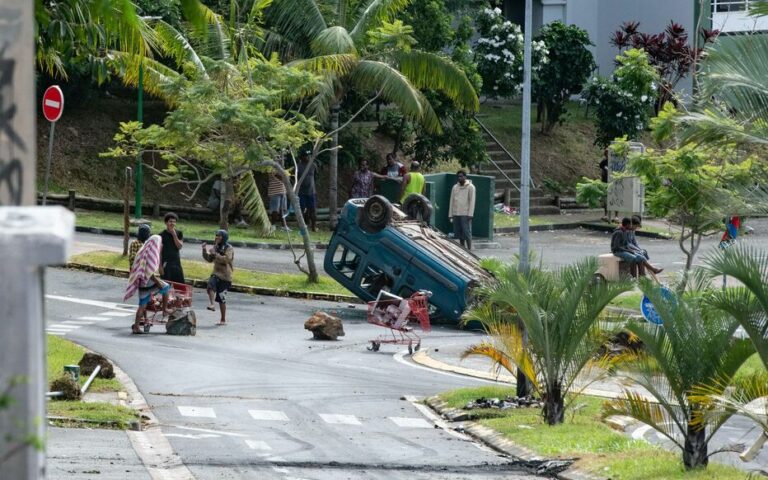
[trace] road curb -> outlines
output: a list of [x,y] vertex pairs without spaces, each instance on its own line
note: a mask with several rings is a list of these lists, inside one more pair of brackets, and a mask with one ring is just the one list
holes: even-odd
[[[587,229],[598,231],[608,232],[612,232],[616,230],[617,226],[613,225],[604,225],[596,223],[586,222],[581,222],[576,225],[578,226]],[[640,237],[644,237],[656,239],[671,240],[675,237],[672,236],[655,232],[646,231],[642,230],[635,231],[636,236]]]
[[[305,292],[258,287],[245,285],[233,284],[229,291],[233,292],[257,295],[284,297],[311,300],[319,300],[346,303],[353,303],[358,304],[363,302],[356,297],[349,295],[321,293],[322,292]],[[69,262],[64,266],[67,268],[85,271],[93,273],[99,273],[122,278],[126,278],[130,275],[127,270],[98,266],[76,262]],[[199,288],[207,288],[207,281],[196,279],[187,280],[187,284]]]
[[[557,224],[529,225],[529,231],[535,232],[536,231],[549,231],[564,230],[575,229],[579,228],[579,223],[559,223]],[[494,233],[519,233],[521,227],[499,227],[494,229]]]
[[[235,247],[242,248],[259,249],[288,250],[291,248],[288,244],[282,243],[250,242],[240,241],[229,241],[229,243]],[[120,230],[92,227],[76,226],[75,229],[76,232],[115,236],[123,236],[124,232]],[[185,237],[184,242],[199,244],[205,242],[211,242],[210,238],[207,240],[190,237]],[[327,249],[327,244],[318,242],[313,245],[315,249],[322,250]],[[299,240],[293,248],[303,248],[303,243]],[[132,232],[131,237],[135,236]]]
[[[544,463],[548,461],[561,461],[542,456],[510,440],[497,431],[476,422],[471,421],[464,424],[464,432],[479,441],[502,453],[527,462],[536,463]],[[452,422],[466,414],[460,410],[450,407],[437,396],[425,398],[425,403],[437,413]],[[607,479],[584,472],[576,468],[569,467],[565,471],[555,474],[556,478],[563,480],[607,480]]]

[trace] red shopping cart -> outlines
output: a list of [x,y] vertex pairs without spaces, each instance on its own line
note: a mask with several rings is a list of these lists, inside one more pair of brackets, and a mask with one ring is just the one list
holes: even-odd
[[432,293],[422,289],[406,299],[382,290],[378,295],[376,300],[368,303],[368,314],[367,319],[369,323],[389,329],[389,335],[384,334],[372,340],[369,350],[378,351],[382,343],[401,345],[407,345],[409,354],[419,350],[421,345],[421,337],[415,332],[410,324],[417,321],[425,334],[432,330],[429,317],[428,300]]
[[[170,310],[182,310],[191,308],[192,296],[192,286],[175,282],[166,281],[170,286],[168,304],[167,308]],[[162,299],[162,295],[158,293],[154,293],[147,307],[147,320],[139,324],[143,329],[144,333],[148,333],[152,325],[166,323],[163,316]]]

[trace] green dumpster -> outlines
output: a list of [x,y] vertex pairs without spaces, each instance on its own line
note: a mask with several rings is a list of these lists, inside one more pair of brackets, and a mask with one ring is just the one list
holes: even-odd
[[[495,177],[471,174],[466,177],[471,180],[476,189],[476,199],[472,227],[473,237],[493,240],[493,234]],[[437,173],[424,175],[427,182],[432,184],[432,196],[428,197],[433,205],[432,226],[446,234],[453,232],[452,224],[448,216],[451,188],[457,183],[457,175],[453,173]]]

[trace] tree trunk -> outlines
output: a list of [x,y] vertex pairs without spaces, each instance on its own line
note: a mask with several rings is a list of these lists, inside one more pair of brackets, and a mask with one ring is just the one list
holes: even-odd
[[403,132],[404,130],[406,119],[405,117],[402,117],[399,128],[397,132],[395,142],[391,153],[396,155],[398,150],[400,150],[402,145]]
[[319,279],[314,259],[314,252],[312,248],[308,230],[302,214],[298,197],[293,189],[289,177],[282,166],[278,162],[272,161],[262,161],[257,166],[269,166],[273,167],[285,186],[288,199],[293,207],[299,230],[300,235],[302,236],[303,244],[307,261],[307,266],[309,271],[307,275],[309,283],[318,283]]
[[221,184],[220,209],[219,225],[221,229],[229,230],[228,218],[232,203],[234,192],[233,182],[231,178],[226,179],[222,178]]
[[556,387],[547,390],[543,413],[545,420],[548,425],[555,425],[563,423],[564,419],[564,401],[561,390],[559,386],[554,386]]
[[684,465],[687,470],[705,467],[708,463],[708,447],[706,439],[706,430],[703,428],[699,429],[694,427],[689,424],[687,428],[686,438],[684,443],[683,458]]
[[331,114],[331,130],[333,133],[332,141],[333,147],[330,152],[329,179],[329,220],[331,229],[335,229],[337,221],[338,181],[338,138],[339,112],[340,106],[337,104],[332,107]]

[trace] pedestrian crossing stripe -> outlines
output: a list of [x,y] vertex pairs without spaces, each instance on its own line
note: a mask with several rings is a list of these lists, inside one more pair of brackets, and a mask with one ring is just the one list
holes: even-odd
[[47,325],[46,329],[63,330],[70,331],[81,327],[79,326],[72,325],[58,324],[52,324],[48,326]]
[[111,317],[123,317],[134,316],[136,312],[116,311],[107,311],[109,312],[104,312],[99,315],[101,315]]
[[422,418],[395,417],[388,417],[391,421],[395,423],[397,426],[407,428],[434,428],[431,423]]
[[275,421],[289,421],[288,417],[285,413],[281,411],[269,410],[248,410],[248,411],[252,418],[256,420]]
[[177,407],[182,416],[194,417],[213,418],[217,418],[213,408],[205,407],[181,406]]
[[78,326],[92,325],[94,322],[92,321],[72,320],[67,320],[60,323],[64,324]]
[[110,320],[110,318],[99,316],[81,316],[83,317],[78,317],[78,320],[91,321],[105,321]]
[[245,442],[249,448],[253,449],[254,450],[272,450],[272,449],[267,443],[263,441],[249,440],[245,440]]
[[353,415],[331,414],[324,414],[322,413],[318,415],[327,423],[332,424],[360,425],[362,423]]

